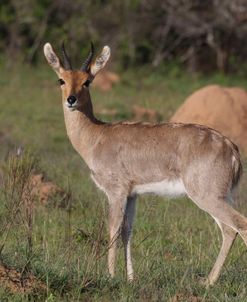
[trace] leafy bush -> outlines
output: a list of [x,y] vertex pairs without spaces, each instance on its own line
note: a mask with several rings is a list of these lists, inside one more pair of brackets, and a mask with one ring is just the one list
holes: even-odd
[[133,64],[142,65],[147,63],[156,66],[163,62],[169,60],[177,59],[192,70],[211,70],[215,69],[225,72],[237,66],[242,59],[246,57],[247,47],[242,41],[246,38],[247,28],[247,7],[244,0],[211,0],[207,1],[191,0],[187,1],[181,0],[155,0],[151,2],[144,0],[126,1],[100,0],[94,1],[44,0],[25,0],[21,1],[15,0],[9,1],[3,0],[0,9],[0,51],[5,52],[10,59],[20,57],[26,61],[33,63],[39,61],[42,56],[41,46],[48,40],[57,46],[65,39],[72,55],[78,60],[82,60],[88,50],[90,40],[101,46],[105,43],[109,43],[113,49],[113,53],[120,65],[124,67]]

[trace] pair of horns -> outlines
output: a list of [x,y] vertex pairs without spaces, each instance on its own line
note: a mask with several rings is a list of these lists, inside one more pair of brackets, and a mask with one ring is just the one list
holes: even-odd
[[[91,43],[91,49],[88,56],[82,65],[80,69],[81,71],[88,72],[88,70],[92,61],[94,54],[94,46],[92,42]],[[72,66],[69,58],[65,49],[65,46],[63,41],[62,46],[63,64],[65,69],[68,70],[72,70]]]

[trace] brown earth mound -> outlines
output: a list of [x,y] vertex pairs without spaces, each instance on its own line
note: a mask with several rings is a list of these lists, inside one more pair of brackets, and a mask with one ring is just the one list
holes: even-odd
[[136,121],[143,121],[152,122],[156,122],[160,120],[160,117],[157,111],[153,109],[146,108],[136,105],[135,105],[131,108],[133,108],[133,120]]
[[188,97],[183,104],[171,118],[171,122],[196,123],[206,125],[219,131],[230,139],[240,147],[241,151],[247,154],[247,93],[244,89],[238,88],[232,88],[222,87],[218,85],[210,85],[198,90]]
[[119,82],[120,80],[120,78],[116,73],[108,71],[102,71],[96,76],[93,82],[93,86],[103,91],[108,91],[112,89],[113,85]]
[[50,198],[55,195],[58,194],[63,195],[64,193],[64,191],[52,182],[50,181],[46,181],[44,175],[42,174],[35,174],[31,176],[30,181],[31,193],[39,199],[42,203],[46,204],[49,199]]
[[1,286],[2,286],[12,293],[36,293],[45,292],[46,290],[46,285],[35,277],[35,276],[30,273],[24,274],[22,274],[14,269],[1,264],[0,265],[0,282]]

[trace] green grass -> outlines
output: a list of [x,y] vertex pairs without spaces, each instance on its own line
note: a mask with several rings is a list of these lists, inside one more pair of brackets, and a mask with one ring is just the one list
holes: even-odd
[[[237,240],[219,280],[214,287],[207,289],[199,284],[199,276],[206,276],[215,261],[221,242],[221,235],[213,220],[186,198],[170,200],[153,196],[139,197],[132,245],[134,266],[136,277],[135,282],[130,285],[125,280],[123,252],[120,244],[116,278],[112,280],[108,278],[106,265],[107,239],[107,199],[94,185],[90,179],[88,168],[72,148],[66,136],[62,112],[60,90],[56,82],[56,75],[45,65],[35,69],[19,65],[15,70],[1,69],[2,75],[0,79],[0,137],[1,147],[0,154],[1,166],[5,166],[7,154],[14,151],[16,147],[22,146],[40,159],[35,164],[53,181],[63,188],[72,192],[71,204],[68,208],[59,207],[55,201],[46,206],[36,204],[34,208],[32,236],[33,244],[32,252],[29,260],[27,251],[27,230],[19,215],[13,223],[2,254],[3,260],[8,264],[22,270],[28,259],[30,269],[36,276],[47,284],[47,292],[39,295],[13,295],[0,288],[0,300],[9,301],[167,301],[178,293],[183,301],[195,301],[195,296],[202,299],[197,301],[247,301],[247,255],[245,246],[240,239]],[[242,77],[228,77],[218,74],[208,77],[187,74],[177,69],[158,71],[144,69],[122,72],[122,82],[107,94],[96,90],[92,91],[92,99],[97,113],[101,108],[118,109],[117,120],[131,118],[132,106],[135,104],[156,109],[166,121],[188,95],[200,87],[212,83],[216,83],[247,88],[247,84]],[[1,193],[0,218],[0,231],[8,216],[6,204],[10,201]],[[245,197],[246,178],[242,181],[240,198]],[[247,206],[241,203],[241,211],[247,215]],[[0,245],[4,236],[0,233]],[[83,231],[90,235],[84,237]],[[111,118],[97,115],[102,118]]]

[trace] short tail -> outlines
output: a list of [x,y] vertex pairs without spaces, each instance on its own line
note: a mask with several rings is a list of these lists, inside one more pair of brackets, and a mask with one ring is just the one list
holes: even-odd
[[233,147],[233,170],[232,185],[232,189],[237,186],[237,185],[239,182],[242,175],[243,170],[241,161],[240,156],[239,150],[237,146],[238,145],[236,145],[232,143]]

